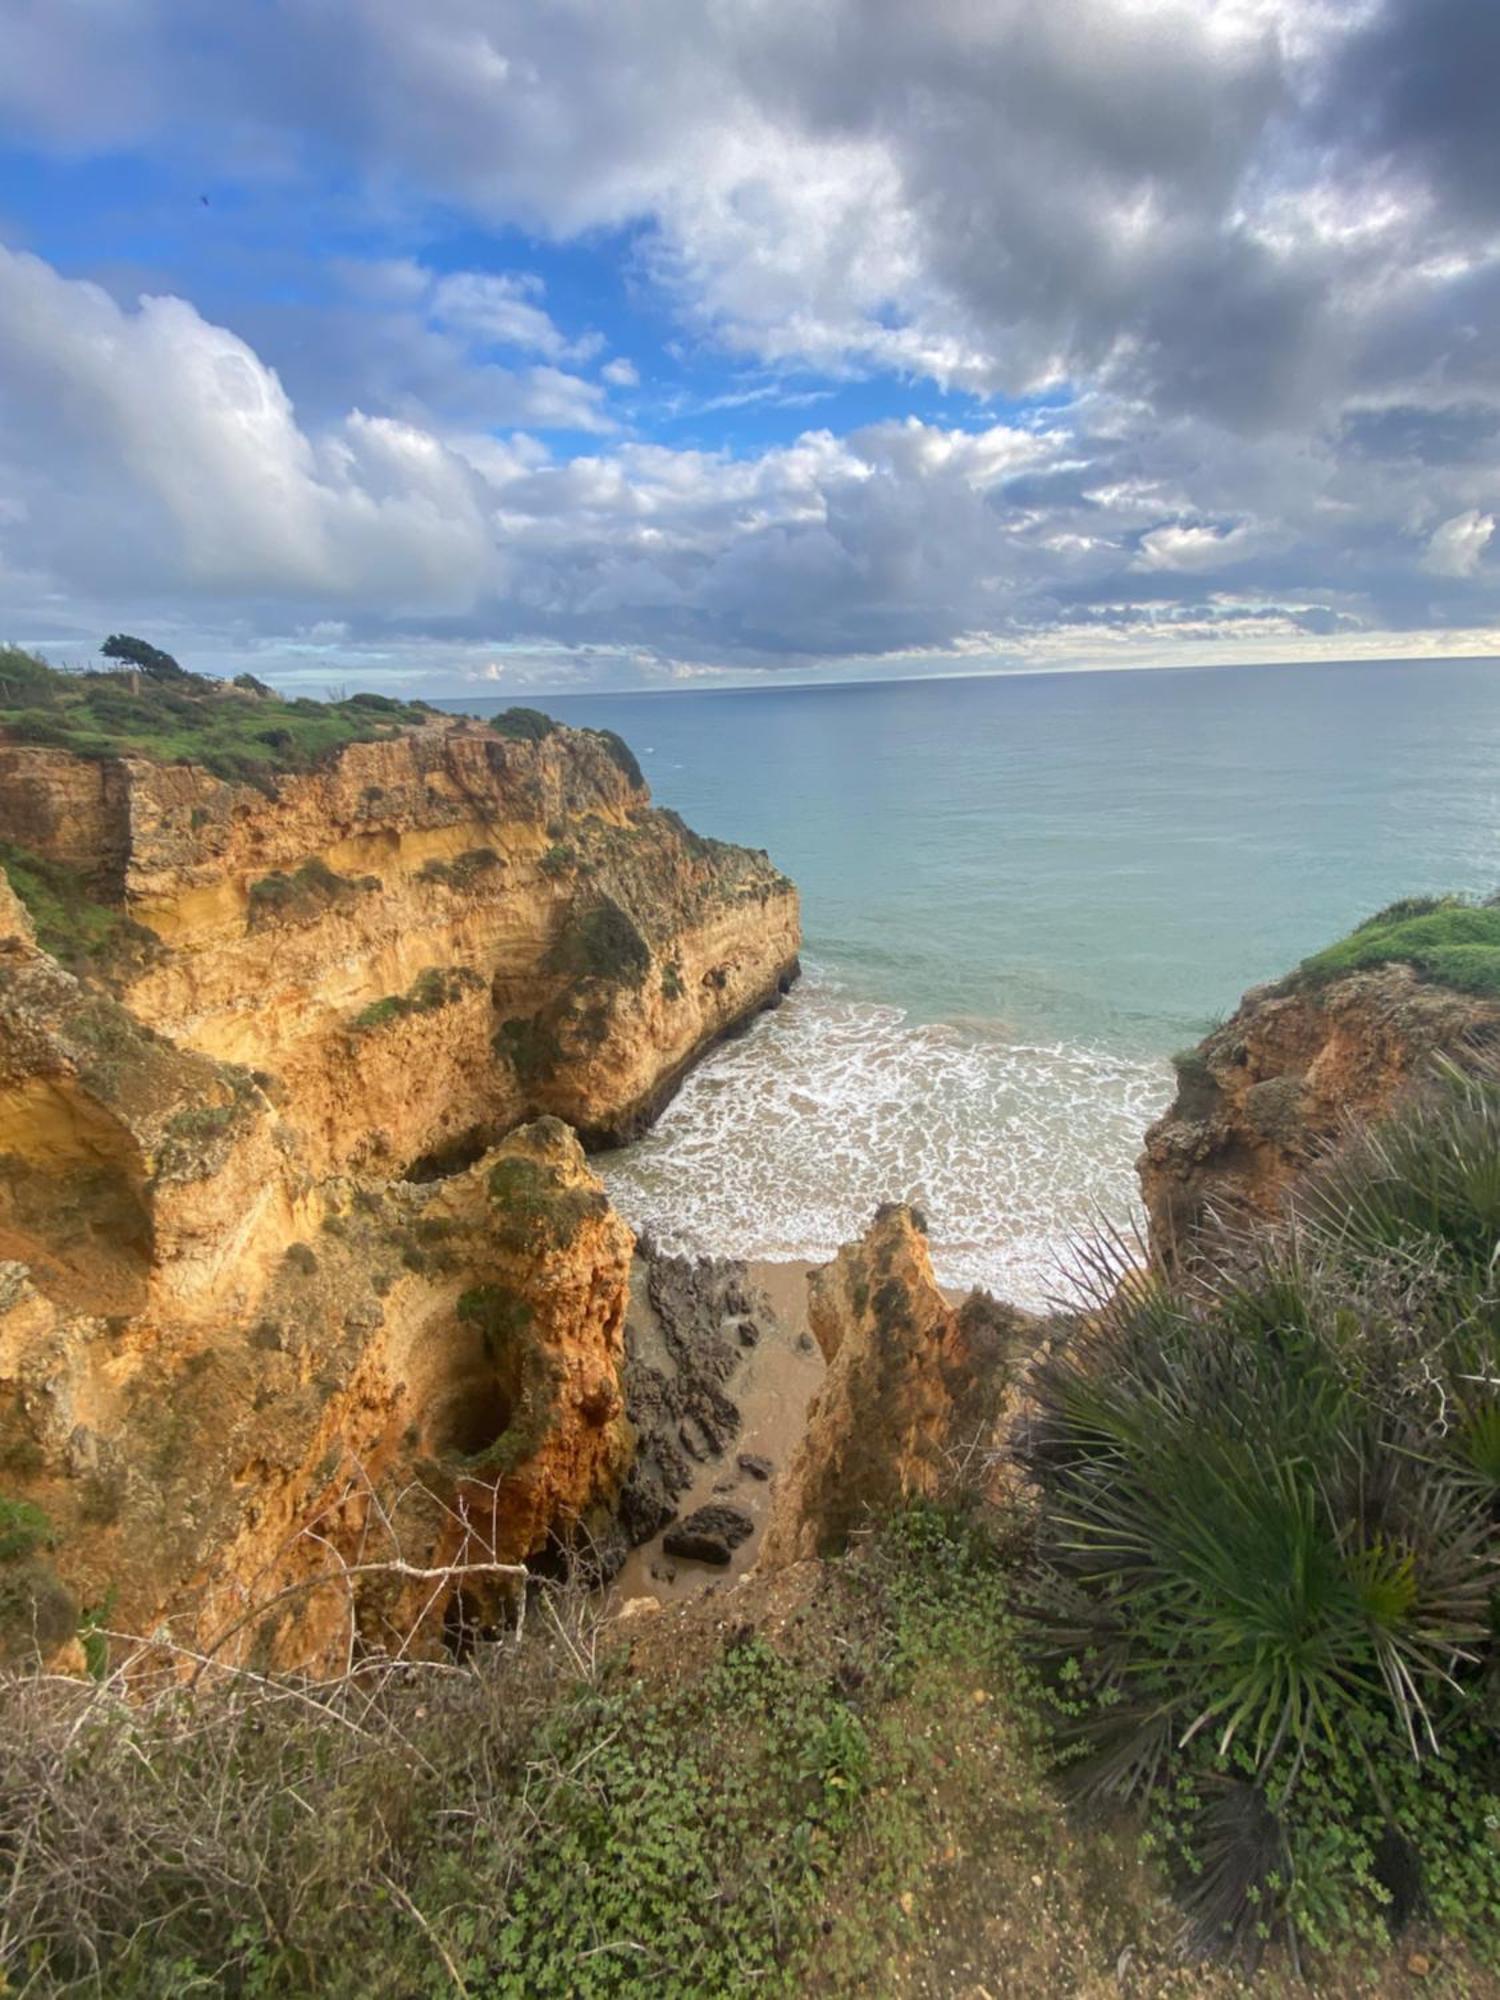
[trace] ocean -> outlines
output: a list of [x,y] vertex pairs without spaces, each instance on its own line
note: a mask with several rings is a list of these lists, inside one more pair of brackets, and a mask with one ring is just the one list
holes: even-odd
[[[647,1138],[598,1162],[620,1212],[674,1248],[767,1258],[824,1258],[861,1229],[879,1201],[913,1198],[927,1211],[938,1276],[1035,1306],[1065,1290],[1070,1244],[1100,1221],[1130,1222],[1141,1132],[1173,1095],[1169,1056],[1234,1008],[1244,988],[1278,975],[1399,895],[1441,888],[1488,893],[1500,885],[1500,661],[1454,661],[1049,674],[838,685],[526,699],[566,722],[614,728],[636,750],[655,795],[701,832],[767,849],[803,892],[806,977],[784,1005],[702,1063]],[[506,700],[448,703],[482,715]]]

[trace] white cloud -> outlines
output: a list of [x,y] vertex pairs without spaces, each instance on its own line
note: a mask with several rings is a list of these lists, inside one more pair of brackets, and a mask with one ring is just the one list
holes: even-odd
[[544,291],[540,280],[530,274],[501,274],[464,271],[447,274],[433,282],[426,310],[433,322],[459,331],[478,344],[511,347],[543,355],[552,362],[587,360],[599,351],[601,336],[591,333],[574,340],[567,339],[538,301]]
[[1427,569],[1436,575],[1454,578],[1467,578],[1475,574],[1495,529],[1496,521],[1494,515],[1471,508],[1442,522],[1433,532],[1428,541],[1424,562]]
[[1250,531],[1244,523],[1224,531],[1204,524],[1167,524],[1142,535],[1135,566],[1144,570],[1188,572],[1212,569],[1226,562],[1232,562],[1249,551]]
[[[1500,585],[1486,583],[1488,459],[1474,456],[1475,421],[1440,408],[1365,405],[1357,429],[1318,439],[1253,437],[1095,392],[1054,413],[972,427],[891,418],[841,436],[822,428],[750,454],[688,450],[625,437],[564,458],[537,439],[362,407],[306,418],[254,347],[176,297],[125,305],[25,254],[0,251],[0,493],[26,499],[0,511],[0,630],[73,643],[126,623],[203,658],[195,633],[216,632],[218,652],[273,665],[276,645],[357,672],[371,659],[471,656],[438,680],[494,662],[519,683],[873,658],[1128,657],[1215,645],[1355,648],[1379,632],[1387,652],[1433,621],[1434,574],[1463,579],[1466,628],[1500,617]],[[527,373],[530,398],[566,407],[578,380],[542,361]],[[1443,524],[1421,543],[1410,524],[1425,517]],[[1368,478],[1364,460],[1378,450],[1384,477]]]
[[614,387],[629,388],[639,386],[640,376],[634,363],[625,357],[617,357],[605,363],[600,372],[603,379]]

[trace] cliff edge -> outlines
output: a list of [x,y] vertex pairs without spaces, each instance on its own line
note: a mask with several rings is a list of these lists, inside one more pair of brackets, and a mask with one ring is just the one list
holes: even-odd
[[[762,855],[699,838],[651,799],[623,743],[522,713],[520,723],[377,711],[313,753],[270,744],[271,763],[166,761],[128,738],[99,744],[25,719],[0,734],[0,1491],[29,1521],[21,1570],[0,1560],[0,1655],[54,1654],[77,1624],[142,1634],[169,1623],[181,1644],[281,1666],[336,1667],[357,1639],[392,1647],[502,1617],[518,1564],[556,1542],[607,1534],[634,1448],[621,1388],[632,1238],[588,1168],[578,1142],[620,1139],[649,1119],[701,1053],[783,992],[797,972],[797,893]],[[334,729],[313,707],[218,690],[190,697],[208,714]]]
[[1154,1251],[1170,1261],[1211,1218],[1253,1220],[1275,1216],[1290,1185],[1354,1123],[1378,1118],[1443,1055],[1464,1061],[1500,1043],[1500,909],[1446,897],[1409,899],[1382,912],[1277,983],[1250,990],[1229,1020],[1175,1059],[1179,1086],[1173,1104],[1147,1132],[1138,1170]]

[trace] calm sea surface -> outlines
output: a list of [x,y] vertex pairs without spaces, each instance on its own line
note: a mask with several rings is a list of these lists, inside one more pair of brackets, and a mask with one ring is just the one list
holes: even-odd
[[[677,1246],[754,1256],[827,1257],[884,1198],[919,1198],[929,1213],[939,1275],[1033,1302],[1055,1287],[1068,1238],[1098,1215],[1128,1215],[1140,1132],[1172,1094],[1168,1055],[1234,1006],[1244,987],[1277,974],[1398,895],[1440,887],[1489,892],[1500,884],[1500,661],[1051,675],[817,688],[541,699],[558,720],[615,728],[636,750],[656,796],[702,832],[766,848],[803,891],[808,975],[786,1006],[700,1066],[651,1136],[600,1163],[620,1210]],[[486,714],[505,702],[452,703]]]

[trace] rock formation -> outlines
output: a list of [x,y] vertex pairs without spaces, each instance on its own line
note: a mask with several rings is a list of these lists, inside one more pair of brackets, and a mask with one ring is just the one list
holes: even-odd
[[762,856],[698,839],[649,798],[614,739],[561,729],[524,743],[470,722],[438,719],[257,788],[190,766],[0,744],[0,832],[30,910],[0,873],[0,1377],[0,1500],[22,1526],[0,1522],[0,1656],[52,1651],[78,1621],[140,1633],[169,1618],[184,1644],[284,1666],[336,1667],[353,1641],[427,1644],[441,1621],[498,1617],[513,1564],[612,1515],[633,1455],[621,1388],[632,1236],[610,1209],[563,1117],[594,1139],[633,1131],[710,1043],[778,995],[796,971],[796,893]]
[[1170,1109],[1148,1131],[1138,1169],[1155,1251],[1168,1259],[1189,1243],[1206,1218],[1273,1215],[1292,1180],[1336,1139],[1347,1121],[1380,1116],[1438,1053],[1457,1054],[1500,1039],[1500,1003],[1424,979],[1409,964],[1389,963],[1321,983],[1296,978],[1248,992],[1233,1016],[1178,1062],[1178,1092]]
[[840,1550],[853,1529],[917,1496],[935,1496],[963,1476],[1006,1481],[992,1466],[1013,1414],[1012,1363],[1033,1322],[977,1290],[956,1308],[945,1299],[934,1279],[922,1217],[910,1206],[881,1207],[862,1240],[846,1247],[810,1281],[810,1323],[828,1367],[800,1444],[782,1478],[758,1561],[763,1570]]

